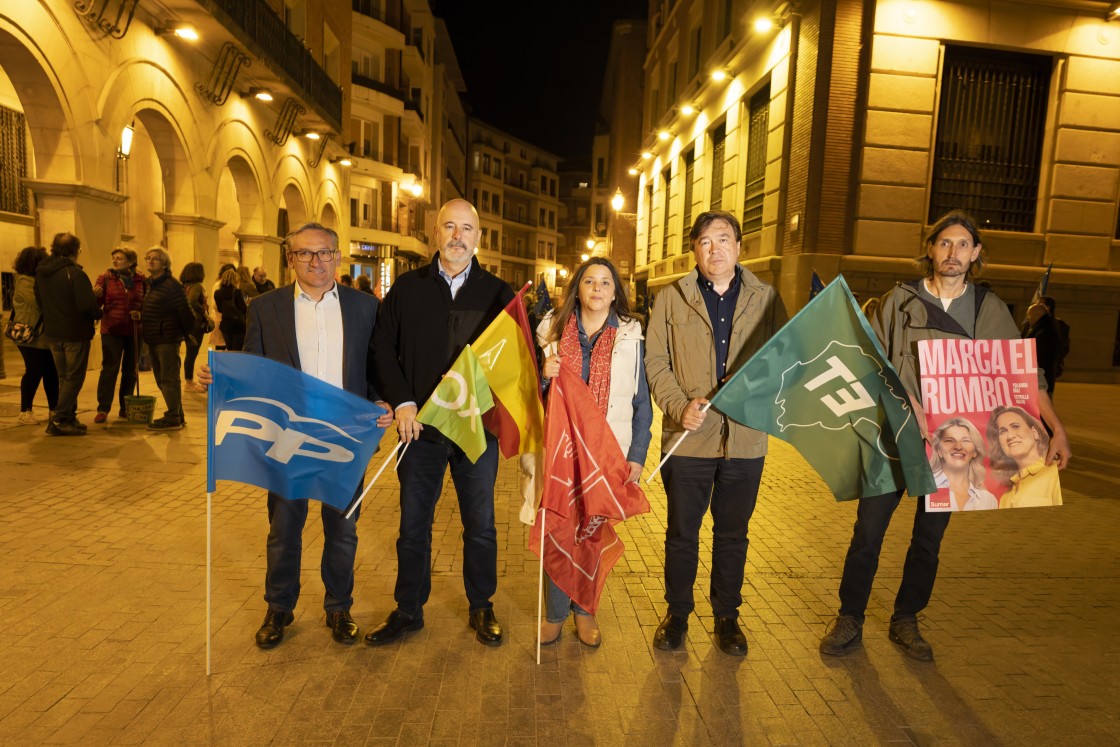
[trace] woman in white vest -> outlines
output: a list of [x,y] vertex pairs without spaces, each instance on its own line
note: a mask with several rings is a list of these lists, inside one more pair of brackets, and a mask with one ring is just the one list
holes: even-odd
[[[644,357],[642,328],[630,306],[616,269],[607,258],[595,257],[583,263],[577,270],[560,307],[544,317],[537,328],[537,339],[544,355],[542,374],[547,380],[556,377],[562,365],[579,374],[598,403],[630,466],[629,482],[637,482],[640,477],[651,439],[652,407],[643,364]],[[547,613],[539,634],[542,645],[558,642],[569,614],[575,613],[577,637],[585,645],[596,648],[601,642],[601,634],[595,618],[577,605],[549,578]]]

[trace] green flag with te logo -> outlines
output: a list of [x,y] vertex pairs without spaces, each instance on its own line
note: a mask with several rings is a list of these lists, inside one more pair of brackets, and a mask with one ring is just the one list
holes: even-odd
[[826,482],[838,501],[889,493],[904,487],[912,497],[937,492],[926,456],[925,447],[908,395],[841,275],[817,295],[732,376],[711,400],[712,406],[737,422],[780,438],[794,446]]
[[481,416],[494,406],[489,386],[478,358],[469,345],[461,353],[417,415],[418,421],[436,428],[445,436],[457,444],[473,463],[483,454],[486,448],[486,435]]

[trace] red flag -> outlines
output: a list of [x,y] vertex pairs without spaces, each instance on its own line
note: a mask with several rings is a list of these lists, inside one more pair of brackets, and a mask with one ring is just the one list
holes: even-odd
[[[545,570],[558,587],[589,613],[595,614],[608,574],[625,549],[613,526],[625,518],[650,511],[648,502],[637,484],[626,484],[630,466],[586,384],[573,372],[561,366],[560,374],[551,384],[544,440],[546,482],[536,523],[530,533],[529,548],[542,558]],[[545,532],[543,557],[541,550],[541,523],[543,517]]]
[[472,344],[483,368],[494,396],[496,406],[482,419],[487,428],[497,436],[502,454],[507,458],[520,454],[540,451],[544,416],[540,395],[540,379],[536,361],[535,349],[522,294],[532,285],[528,283]]

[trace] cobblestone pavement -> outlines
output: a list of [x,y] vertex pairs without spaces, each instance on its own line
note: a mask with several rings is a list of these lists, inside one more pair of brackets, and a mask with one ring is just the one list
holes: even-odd
[[[773,439],[751,535],[743,620],[751,648],[745,660],[724,656],[712,643],[705,541],[697,608],[682,652],[655,651],[650,641],[663,610],[664,491],[657,481],[647,491],[654,511],[621,525],[627,550],[608,583],[599,618],[605,642],[598,651],[580,647],[570,623],[561,642],[534,660],[537,564],[517,515],[514,463],[502,464],[497,493],[500,552],[496,612],[508,635],[501,648],[482,647],[468,628],[461,578],[460,524],[453,494],[441,500],[434,529],[433,591],[423,630],[382,649],[335,644],[325,626],[316,561],[321,550],[321,529],[310,521],[305,537],[304,597],[285,643],[269,653],[255,648],[252,635],[261,621],[266,519],[263,490],[222,482],[213,500],[212,676],[206,677],[206,496],[204,490],[204,397],[187,394],[187,430],[159,434],[112,419],[106,427],[91,424],[95,372],[88,377],[81,405],[91,434],[83,438],[48,438],[40,427],[18,426],[18,355],[8,346],[8,378],[0,383],[0,447],[5,458],[0,493],[6,516],[0,527],[0,617],[5,633],[0,664],[0,744],[168,744],[682,744],[1118,744],[1120,689],[1120,563],[1114,542],[1120,522],[1120,482],[1111,425],[1120,402],[1120,387],[1062,384],[1056,397],[1072,437],[1076,458],[1063,477],[1066,506],[956,517],[945,539],[939,581],[923,624],[937,664],[911,663],[887,638],[887,624],[909,532],[909,514],[901,511],[886,539],[861,649],[842,660],[820,656],[816,646],[837,605],[835,590],[856,507],[836,502],[793,449]],[[373,491],[360,519],[355,616],[365,630],[392,610],[397,519],[395,480],[390,475]]]

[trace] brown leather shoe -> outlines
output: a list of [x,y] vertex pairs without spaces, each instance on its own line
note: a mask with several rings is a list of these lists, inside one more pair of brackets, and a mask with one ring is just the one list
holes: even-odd
[[332,629],[332,636],[335,641],[347,645],[352,645],[358,639],[359,633],[359,627],[354,621],[349,612],[345,610],[328,612],[326,616],[326,626]]
[[546,620],[541,623],[539,636],[540,636],[540,645],[545,646],[557,643],[560,640],[565,622],[563,621],[554,623]]
[[284,628],[294,622],[294,614],[290,611],[268,609],[263,623],[255,635],[256,645],[263,649],[272,649],[281,643],[285,635]]
[[591,648],[596,648],[600,646],[602,641],[599,627],[595,618],[593,615],[576,613],[575,616],[575,621],[578,638],[582,644]]

